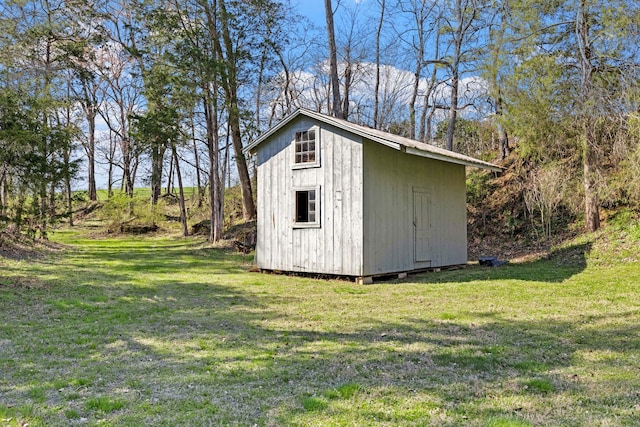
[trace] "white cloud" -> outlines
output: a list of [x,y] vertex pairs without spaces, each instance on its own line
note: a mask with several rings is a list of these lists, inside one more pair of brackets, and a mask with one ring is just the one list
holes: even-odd
[[[408,107],[412,97],[414,82],[413,72],[390,65],[380,65],[379,103],[383,121],[387,123],[405,120],[408,116]],[[329,97],[329,67],[326,61],[317,65],[314,72],[300,70],[291,73],[289,92],[293,98],[295,107],[305,107],[313,110],[326,111]],[[353,80],[350,89],[350,110],[358,115],[357,120],[367,123],[372,120],[375,84],[375,63],[363,62],[352,65]],[[479,76],[468,76],[459,81],[459,105],[468,107],[461,111],[461,116],[477,117],[486,115],[488,107],[486,101],[488,89],[486,81]],[[431,85],[427,78],[421,78],[418,85],[418,97],[416,101],[416,108],[423,108],[428,95],[428,105],[448,106],[450,102],[451,90],[449,79],[441,78]],[[436,121],[445,118],[445,110],[438,109],[434,117]],[[282,87],[279,87],[280,93],[272,98],[274,103],[282,102]],[[285,80],[284,75],[280,74],[275,81],[282,86]],[[339,67],[339,75],[344,76],[345,64],[341,63]]]

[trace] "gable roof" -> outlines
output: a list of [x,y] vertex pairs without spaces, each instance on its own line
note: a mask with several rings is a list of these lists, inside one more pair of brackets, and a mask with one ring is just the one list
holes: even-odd
[[257,147],[266,140],[297,117],[302,115],[336,127],[359,136],[403,152],[410,154],[451,163],[491,170],[499,173],[503,168],[488,162],[421,142],[357,124],[306,109],[299,109],[286,117],[247,146],[243,152],[254,154]]

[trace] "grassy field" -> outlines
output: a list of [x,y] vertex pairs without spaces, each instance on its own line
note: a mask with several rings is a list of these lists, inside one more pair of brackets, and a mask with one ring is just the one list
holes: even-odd
[[590,254],[590,241],[562,250],[549,259],[491,269],[472,266],[464,270],[418,275],[405,280],[362,286],[347,282],[248,273],[252,259],[209,246],[196,239],[150,238],[90,238],[77,231],[61,231],[51,237],[71,247],[65,251],[29,260],[0,259],[0,425],[17,426],[119,425],[178,426],[229,425],[255,426],[452,425],[487,426],[606,426],[639,425],[640,414],[640,263],[625,255],[626,262],[608,261]]

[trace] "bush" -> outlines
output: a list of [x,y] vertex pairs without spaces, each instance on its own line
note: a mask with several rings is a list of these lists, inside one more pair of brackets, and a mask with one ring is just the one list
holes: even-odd
[[72,193],[72,201],[74,202],[78,202],[82,203],[88,201],[88,192],[86,191],[77,191]]

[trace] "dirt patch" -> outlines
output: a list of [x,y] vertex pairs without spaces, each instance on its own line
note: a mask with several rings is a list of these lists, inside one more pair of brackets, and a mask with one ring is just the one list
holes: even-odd
[[63,251],[67,247],[62,244],[40,239],[33,239],[23,235],[17,231],[12,230],[0,232],[0,258],[16,260],[20,260],[37,259],[45,257],[48,253]]
[[489,237],[469,236],[468,249],[468,258],[472,261],[477,260],[481,257],[486,256],[494,256],[502,260],[508,260],[513,262],[522,261],[529,261],[543,257],[549,252],[546,248],[538,245],[532,246],[530,242],[525,242],[518,238],[505,238],[505,236],[493,236]]
[[[223,234],[224,247],[234,247],[238,252],[247,253],[255,249],[257,237],[257,225],[256,221],[249,221],[249,222],[237,224],[226,229]],[[208,235],[210,232],[210,220],[204,220],[192,226],[191,231],[192,235]]]

